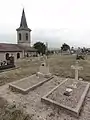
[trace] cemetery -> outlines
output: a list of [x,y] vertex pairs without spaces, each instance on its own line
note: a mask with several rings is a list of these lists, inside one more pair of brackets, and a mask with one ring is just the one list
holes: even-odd
[[[0,95],[3,99],[7,100],[9,104],[10,104],[17,107],[9,110],[12,111],[18,107],[20,108],[28,114],[30,119],[35,120],[85,120],[89,120],[90,116],[90,106],[89,108],[90,100],[90,87],[89,89],[90,84],[89,79],[90,79],[89,75],[90,67],[90,56],[87,57],[87,60],[81,61],[80,60],[76,61],[75,56],[69,55],[61,55],[63,56],[55,55],[50,55],[47,60],[44,55],[44,59],[32,58],[32,60],[27,59],[17,62],[18,67],[20,68],[11,71],[4,74],[0,75],[0,78],[3,83],[3,86],[0,82]],[[4,79],[8,77],[8,81]]]
[[[90,4],[88,0],[88,2],[82,1],[63,1],[56,0],[46,1],[28,1],[1,1],[0,7],[1,17],[0,21],[1,25],[0,30],[1,28],[0,36],[1,40],[0,47],[0,120],[90,120],[90,28],[90,18],[89,14]],[[20,12],[23,7],[21,18],[19,26],[17,27],[18,23]],[[25,11],[27,11],[29,25],[27,22]],[[17,33],[16,38],[13,29],[15,28]],[[17,26],[16,30],[15,26]],[[28,9],[30,12],[29,14]],[[31,27],[27,26],[30,25]]]
[[47,103],[49,103],[55,105],[57,107],[59,107],[65,109],[69,112],[70,112],[76,116],[78,117],[79,115],[80,110],[84,101],[86,95],[89,89],[89,85],[90,87],[89,83],[80,81],[78,79],[78,70],[82,69],[82,67],[78,66],[78,62],[76,60],[76,64],[75,66],[73,65],[70,67],[73,69],[75,69],[75,79],[73,80],[69,78],[70,79],[67,79],[64,81],[58,86],[49,92],[48,94],[41,98],[41,100]]

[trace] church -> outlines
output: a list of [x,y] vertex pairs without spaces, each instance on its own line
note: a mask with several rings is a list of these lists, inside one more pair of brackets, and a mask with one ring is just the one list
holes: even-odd
[[4,61],[7,60],[8,56],[9,56],[13,55],[15,60],[15,61],[20,58],[22,58],[32,56],[37,54],[37,50],[35,48],[31,47],[31,37],[30,32],[31,34],[31,29],[29,28],[28,27],[25,15],[24,8],[22,12],[21,20],[19,28],[16,29],[17,33],[17,44],[0,43],[0,61]]

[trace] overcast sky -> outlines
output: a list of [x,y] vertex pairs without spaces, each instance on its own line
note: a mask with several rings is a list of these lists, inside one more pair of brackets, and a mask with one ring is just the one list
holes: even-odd
[[23,7],[24,7],[27,21],[28,25],[28,27],[32,29],[32,43],[33,43],[39,40],[44,41],[42,40],[49,42],[49,45],[50,43],[52,47],[59,47],[60,45],[61,44],[65,42],[71,45],[72,46],[85,46],[90,47],[90,0],[0,0],[0,42],[10,42],[15,43],[16,41],[16,28],[18,28],[20,24],[21,16]]

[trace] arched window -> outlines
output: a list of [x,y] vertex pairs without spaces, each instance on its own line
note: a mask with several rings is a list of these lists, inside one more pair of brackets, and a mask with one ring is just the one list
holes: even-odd
[[28,40],[28,33],[26,33],[26,40]]
[[9,53],[6,53],[6,60],[10,59],[9,58]]
[[27,57],[29,57],[29,54],[27,52]]
[[19,33],[19,40],[21,40],[21,33]]
[[21,58],[20,57],[20,53],[17,53],[17,59]]

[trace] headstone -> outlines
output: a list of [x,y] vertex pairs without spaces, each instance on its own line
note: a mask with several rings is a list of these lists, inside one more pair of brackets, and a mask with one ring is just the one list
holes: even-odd
[[50,77],[51,75],[51,73],[49,71],[49,67],[48,65],[47,67],[45,62],[43,63],[42,63],[39,69],[39,72],[36,74],[40,77],[41,76],[46,77]]
[[45,54],[44,58],[45,62],[47,60],[47,56]]
[[40,72],[44,74],[48,74],[49,72],[49,67],[46,66],[46,63],[42,63],[40,67]]
[[40,61],[40,54],[37,54],[37,60]]

